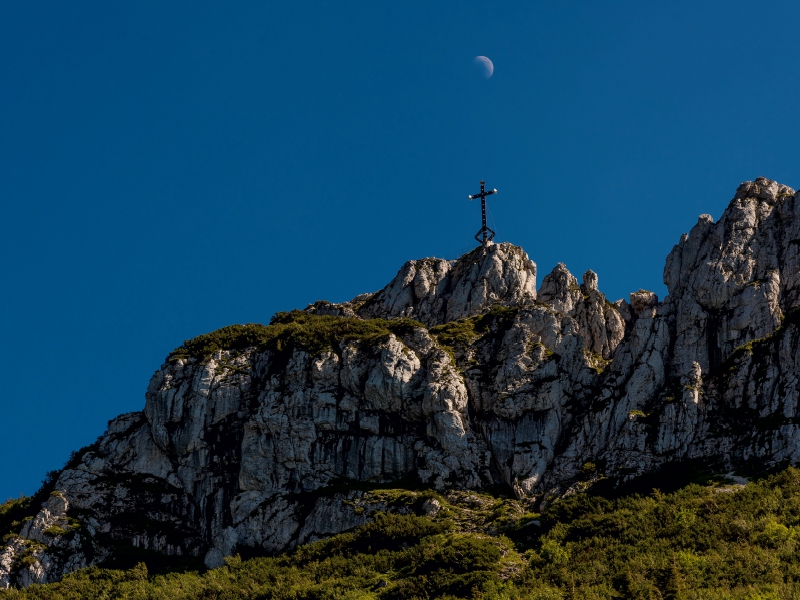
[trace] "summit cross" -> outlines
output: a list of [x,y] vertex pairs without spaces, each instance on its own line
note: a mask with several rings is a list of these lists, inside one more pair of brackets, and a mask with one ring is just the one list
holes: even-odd
[[468,196],[470,201],[477,198],[481,198],[482,218],[482,227],[475,236],[476,240],[483,245],[485,245],[494,238],[495,232],[487,226],[486,219],[486,197],[490,195],[498,193],[497,189],[486,191],[485,188],[485,181],[480,180],[481,189],[480,193]]

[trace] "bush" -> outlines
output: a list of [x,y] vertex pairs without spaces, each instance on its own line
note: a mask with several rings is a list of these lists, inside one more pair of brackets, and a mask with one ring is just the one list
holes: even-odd
[[21,520],[31,512],[31,497],[20,496],[22,497],[15,499],[10,499],[0,505],[0,535],[5,536],[14,533],[18,533]]
[[778,522],[774,518],[770,518],[766,524],[762,532],[758,535],[757,539],[758,543],[771,548],[776,548],[788,541],[793,537],[794,531],[786,526]]
[[431,573],[437,570],[449,570],[455,573],[465,574],[476,571],[490,571],[494,569],[501,557],[501,553],[498,547],[490,540],[472,535],[466,536],[461,535],[454,537],[434,538],[421,548],[425,560],[415,569],[419,573]]

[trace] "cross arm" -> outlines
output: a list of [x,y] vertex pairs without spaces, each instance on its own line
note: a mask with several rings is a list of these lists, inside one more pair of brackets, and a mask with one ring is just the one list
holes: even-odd
[[475,199],[495,194],[499,192],[495,189],[494,189],[477,194],[468,196],[469,200]]

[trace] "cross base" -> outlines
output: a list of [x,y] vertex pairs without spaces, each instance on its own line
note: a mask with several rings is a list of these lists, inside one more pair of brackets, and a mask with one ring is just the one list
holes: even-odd
[[483,245],[487,244],[494,239],[495,235],[495,231],[484,225],[477,233],[474,237],[477,241]]

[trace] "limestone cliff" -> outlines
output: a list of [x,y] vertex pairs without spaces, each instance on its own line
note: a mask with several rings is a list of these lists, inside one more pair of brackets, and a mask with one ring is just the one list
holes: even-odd
[[643,289],[611,304],[598,289],[598,275],[588,270],[579,282],[562,263],[543,279],[537,296],[535,265],[520,248],[505,243],[478,248],[454,261],[428,259],[409,261],[383,290],[340,304],[318,302],[301,311],[278,314],[269,326],[234,326],[191,340],[172,353],[149,383],[144,411],[119,416],[97,442],[77,455],[58,476],[53,495],[35,516],[6,538],[0,557],[0,586],[53,580],[75,568],[113,559],[123,551],[153,551],[172,556],[197,556],[213,567],[234,551],[274,552],[352,528],[386,507],[363,491],[383,485],[471,488],[504,485],[532,503],[603,477],[619,481],[655,471],[666,464],[702,461],[718,470],[763,469],[800,460],[800,311],[800,194],[761,177],[741,185],[717,224],[705,214],[668,255],[663,279],[670,293],[662,302]]

